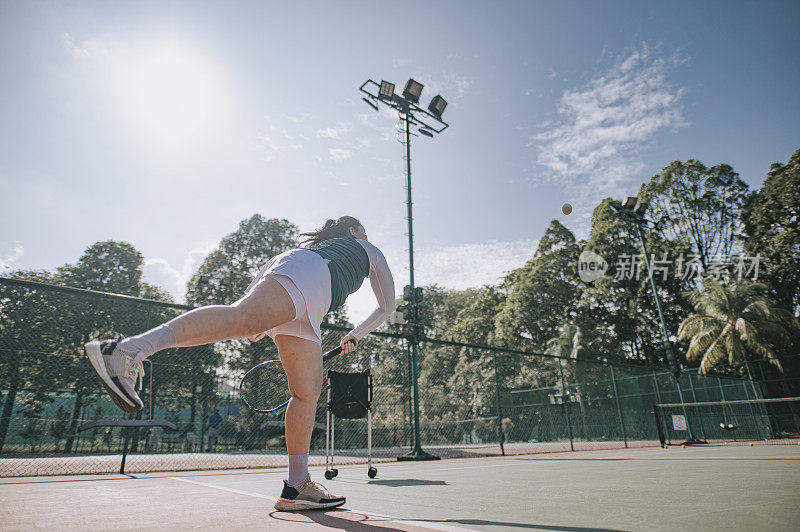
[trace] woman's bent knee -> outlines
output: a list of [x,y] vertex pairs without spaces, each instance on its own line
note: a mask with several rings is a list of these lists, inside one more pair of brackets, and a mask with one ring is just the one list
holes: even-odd
[[321,393],[322,387],[322,377],[310,374],[306,374],[301,378],[296,378],[290,379],[289,386],[291,396],[303,402],[312,402],[316,403]]

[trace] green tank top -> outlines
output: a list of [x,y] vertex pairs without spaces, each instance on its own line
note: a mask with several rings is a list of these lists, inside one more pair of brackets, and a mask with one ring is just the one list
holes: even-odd
[[332,238],[307,247],[328,261],[328,266],[331,278],[331,304],[328,312],[336,309],[343,305],[347,297],[358,289],[369,274],[369,258],[363,247],[356,240],[354,236],[349,236]]

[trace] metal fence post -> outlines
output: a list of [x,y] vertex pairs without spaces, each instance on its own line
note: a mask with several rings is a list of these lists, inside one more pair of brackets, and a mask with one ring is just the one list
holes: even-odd
[[505,457],[504,446],[504,433],[502,429],[502,412],[500,399],[499,382],[496,357],[496,353],[492,351],[493,358],[495,386],[497,409],[498,431],[498,435],[501,451],[501,455]]
[[568,399],[567,389],[565,383],[563,368],[563,364],[562,359],[558,358],[559,364],[560,375],[562,386],[562,403],[564,407],[570,441],[570,445],[571,451],[574,451],[574,447],[572,430],[571,423],[567,401],[564,401],[565,396]]
[[622,433],[625,448],[627,448],[627,439],[624,421],[622,413],[618,390],[615,377],[614,365],[610,363],[612,385],[614,394],[618,417]]
[[[755,424],[758,437],[762,438],[760,427],[761,423],[756,415],[755,410],[753,407],[752,403],[748,403],[748,407]],[[749,391],[746,380],[742,380],[742,385],[745,392],[745,399],[751,399]],[[757,399],[757,397],[753,397],[752,399]],[[767,437],[762,439],[768,439]]]
[[659,404],[662,402],[660,394],[660,390],[655,369],[652,369],[652,373],[657,404]]
[[412,361],[411,356],[410,343],[406,341],[405,343],[406,349],[408,372],[407,388],[406,391],[408,395],[408,423],[409,445],[410,452],[414,451],[414,431],[413,416],[414,408],[413,410],[412,389],[413,388],[412,381]]
[[[761,381],[759,384],[759,388],[761,391],[761,398],[763,398],[767,395],[771,395],[767,386],[766,382],[767,382],[765,374],[763,367],[765,365],[760,361],[758,361],[758,365],[761,375]],[[760,397],[755,397],[758,398]]]

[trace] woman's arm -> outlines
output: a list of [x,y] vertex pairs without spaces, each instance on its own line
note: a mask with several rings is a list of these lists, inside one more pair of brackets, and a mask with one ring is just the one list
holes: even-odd
[[353,336],[357,341],[361,339],[384,322],[395,309],[395,290],[393,278],[385,258],[381,251],[376,247],[368,242],[359,239],[358,241],[364,248],[369,258],[370,266],[369,279],[378,304],[377,308],[361,323],[352,330],[347,336]]

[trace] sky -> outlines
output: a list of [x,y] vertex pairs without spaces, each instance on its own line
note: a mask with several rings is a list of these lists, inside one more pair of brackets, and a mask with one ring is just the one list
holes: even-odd
[[[372,242],[385,252],[399,292],[409,278],[404,149],[398,141],[398,115],[384,106],[378,113],[364,103],[358,89],[367,79],[394,81],[399,93],[409,77],[423,83],[422,106],[438,93],[449,103],[442,117],[450,126],[434,138],[413,136],[411,142],[415,284],[460,289],[491,284],[530,258],[550,221],[557,218],[580,238],[588,236],[592,209],[605,197],[624,198],[673,160],[697,159],[708,166],[729,163],[754,190],[760,188],[772,162],[785,162],[800,145],[800,1],[621,2],[609,1],[244,2],[167,1],[57,2],[0,0],[0,275],[19,268],[48,269],[75,262],[91,243],[110,239],[131,242],[145,257],[144,278],[183,300],[186,282],[209,252],[246,217],[287,218],[304,232],[345,214],[360,218]],[[351,319],[360,320],[375,306],[367,283],[347,301]],[[574,207],[569,217],[560,212],[565,201]]]

